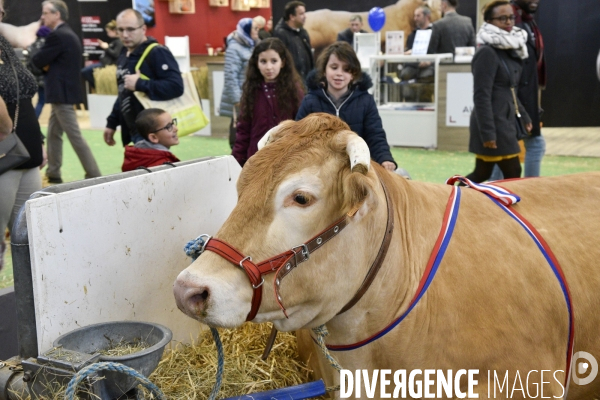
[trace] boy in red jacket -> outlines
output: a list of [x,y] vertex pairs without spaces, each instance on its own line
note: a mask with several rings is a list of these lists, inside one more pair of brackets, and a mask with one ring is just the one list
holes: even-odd
[[140,167],[151,167],[161,165],[167,162],[175,162],[180,161],[174,154],[169,151],[170,147],[179,144],[177,124],[177,119],[172,119],[169,113],[161,109],[153,108],[142,110],[136,119],[135,123],[138,133],[145,139],[137,142],[134,146],[125,146],[125,156],[122,171],[124,172],[136,169]]

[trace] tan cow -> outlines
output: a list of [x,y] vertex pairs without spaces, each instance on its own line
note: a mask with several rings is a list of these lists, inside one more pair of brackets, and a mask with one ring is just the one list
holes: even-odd
[[[337,34],[348,27],[351,16],[356,15],[360,15],[363,20],[363,29],[372,33],[368,23],[368,10],[360,13],[325,9],[310,11],[306,12],[306,22],[304,28],[308,31],[311,41],[311,45],[314,49],[317,56],[323,48],[336,41]],[[385,41],[385,31],[405,31],[405,40],[414,28],[413,17],[415,8],[424,4],[424,0],[399,0],[394,4],[383,8],[387,17],[382,31],[382,41]],[[432,7],[432,21],[436,20],[440,17],[439,8],[439,1],[434,1]]]
[[[253,322],[272,322],[278,330],[289,331],[326,325],[329,331],[328,345],[354,344],[380,331],[405,311],[416,291],[437,238],[452,187],[407,180],[386,171],[363,155],[367,145],[338,119],[326,114],[313,114],[298,122],[285,121],[271,132],[269,143],[247,162],[238,181],[238,204],[216,236],[258,262],[302,244],[352,209],[358,208],[345,228],[280,281],[280,296],[290,318],[286,318],[273,293],[274,273],[266,275],[262,290],[262,304]],[[501,381],[507,372],[511,389],[518,376],[531,395],[540,388],[541,370],[550,370],[543,379],[544,397],[562,397],[565,375],[569,320],[565,299],[555,275],[533,241],[519,225],[485,195],[472,189],[461,188],[462,198],[453,237],[429,289],[405,320],[380,339],[356,350],[333,353],[344,369],[439,370],[479,369],[480,373],[475,391],[483,399],[495,383],[487,381],[487,371],[495,372]],[[600,360],[599,322],[600,298],[600,206],[600,172],[558,177],[517,180],[502,184],[523,198],[514,208],[539,230],[562,265],[572,294],[575,323],[575,352],[584,351]],[[206,251],[178,277],[173,287],[178,307],[189,316],[213,327],[240,327],[250,311],[253,289],[244,270],[211,251]],[[391,244],[379,273],[361,300],[346,312],[336,315],[359,289],[382,243],[387,217],[386,199],[380,182],[384,183],[389,193],[394,225]],[[569,399],[592,398],[600,393],[600,378],[585,386],[570,383]],[[315,354],[323,365],[318,370],[329,384],[338,381],[339,375]],[[508,398],[506,386],[497,398]],[[313,347],[302,346],[304,357]],[[511,398],[522,398],[524,393],[517,391]]]

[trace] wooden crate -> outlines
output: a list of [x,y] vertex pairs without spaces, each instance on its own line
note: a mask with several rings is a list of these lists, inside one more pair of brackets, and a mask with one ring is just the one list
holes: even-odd
[[231,9],[234,11],[249,11],[250,9],[250,0],[232,0]]
[[176,14],[195,14],[195,0],[169,0],[169,13]]

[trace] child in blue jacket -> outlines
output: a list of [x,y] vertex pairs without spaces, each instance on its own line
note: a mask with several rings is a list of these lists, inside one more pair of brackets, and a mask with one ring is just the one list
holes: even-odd
[[359,61],[352,47],[347,42],[336,42],[328,47],[322,52],[317,61],[317,69],[312,71],[307,78],[307,85],[310,91],[304,98],[296,117],[297,121],[311,113],[324,112],[337,116],[349,125],[352,131],[358,134],[368,145],[372,159],[390,171],[396,170],[397,165],[391,154],[390,149],[378,110],[372,95],[366,91],[373,85],[369,75],[362,73]]

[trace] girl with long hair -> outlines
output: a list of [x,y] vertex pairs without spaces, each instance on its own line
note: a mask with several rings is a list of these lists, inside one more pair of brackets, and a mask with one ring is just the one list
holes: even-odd
[[248,64],[241,100],[241,110],[237,125],[236,138],[232,153],[241,166],[257,151],[258,142],[266,132],[284,120],[293,119],[304,96],[303,86],[300,77],[295,69],[292,57],[281,40],[274,38],[267,38],[259,43],[254,49]]

